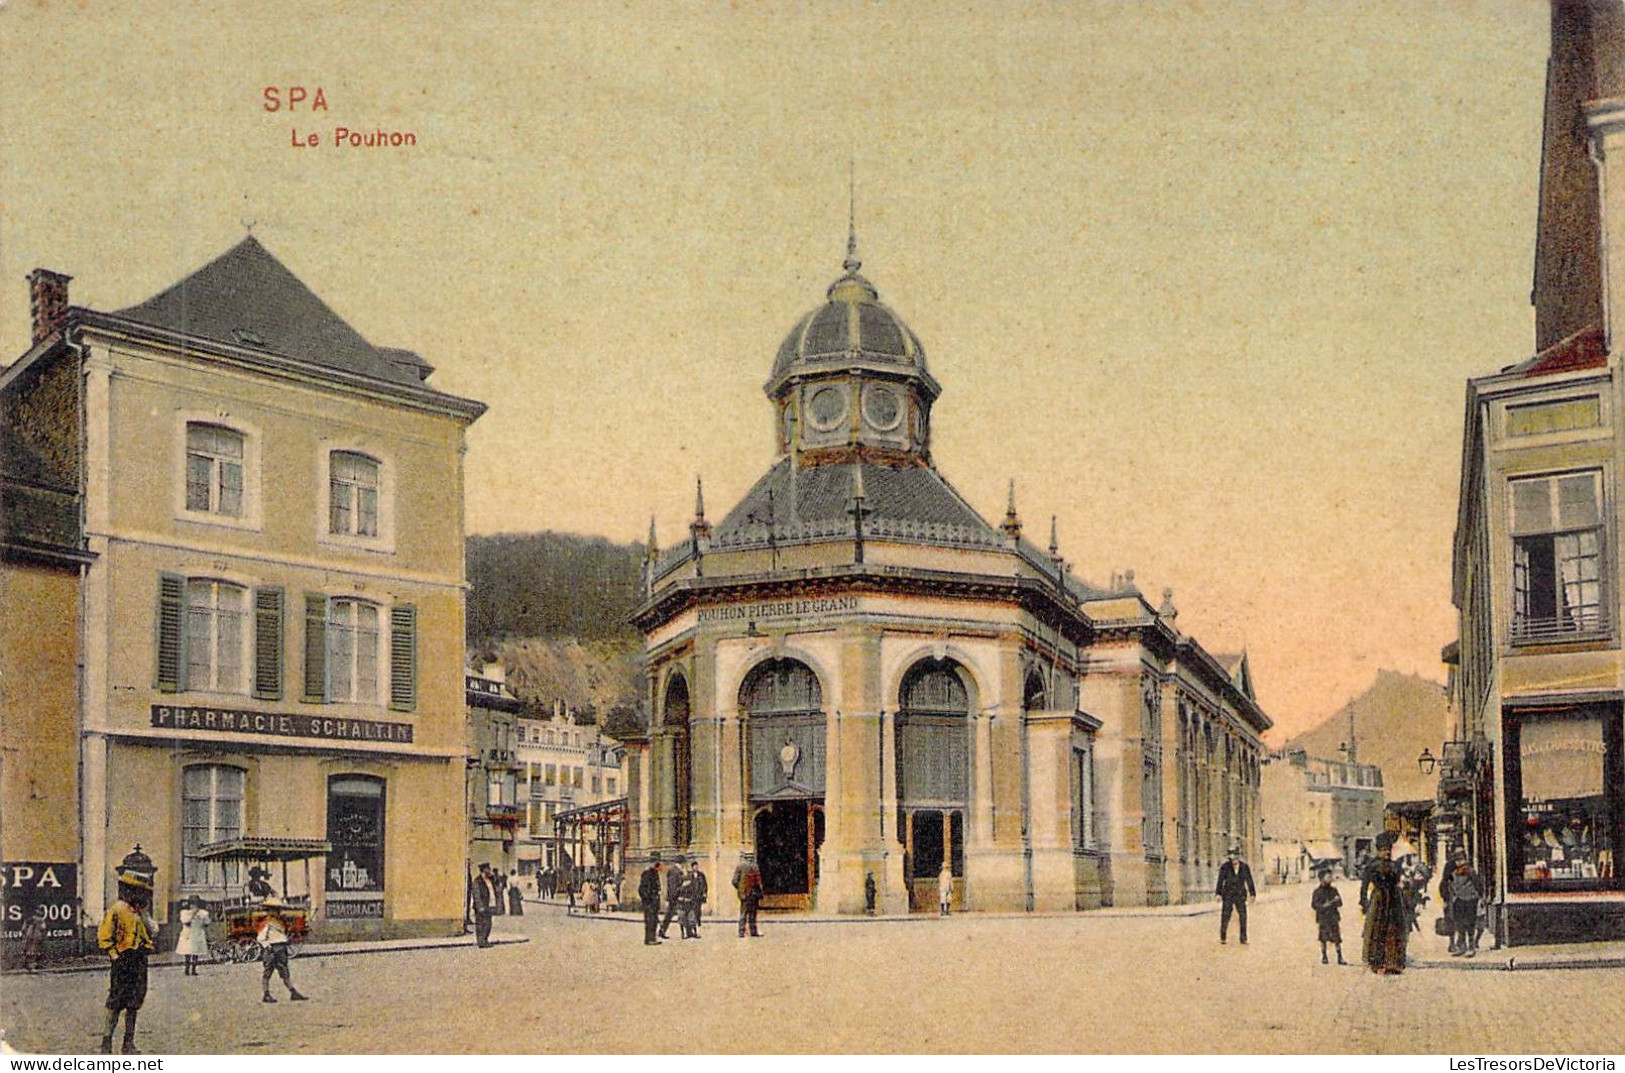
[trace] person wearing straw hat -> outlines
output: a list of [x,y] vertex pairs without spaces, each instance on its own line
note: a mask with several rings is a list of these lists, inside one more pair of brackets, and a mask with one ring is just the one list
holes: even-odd
[[288,933],[288,923],[282,914],[288,907],[278,898],[273,896],[265,899],[261,907],[265,917],[257,935],[257,940],[262,949],[262,1003],[273,1003],[277,1001],[270,992],[270,983],[273,972],[279,975],[287,988],[291,1001],[306,1001],[307,997],[299,992],[291,982],[290,965],[290,941]]
[[98,929],[98,947],[110,958],[110,977],[101,1053],[112,1053],[112,1039],[121,1011],[125,1016],[125,1027],[121,1050],[125,1054],[141,1053],[134,1043],[138,1013],[146,996],[148,984],[148,959],[153,950],[157,926],[150,912],[156,868],[138,843],[115,869],[118,883],[118,897],[108,909]]

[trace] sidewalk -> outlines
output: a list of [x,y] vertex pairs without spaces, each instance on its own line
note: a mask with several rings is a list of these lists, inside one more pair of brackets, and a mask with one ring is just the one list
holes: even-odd
[[[303,943],[295,945],[294,956],[301,959],[461,947],[474,947],[477,943],[472,935],[455,936],[331,943]],[[106,957],[90,955],[85,957],[56,962],[40,970],[39,975],[105,971],[108,963]],[[184,967],[184,958],[173,953],[162,953],[148,959],[151,969]],[[520,944],[530,942],[526,936],[493,934],[489,940],[492,945]],[[28,975],[21,969],[6,969],[4,976]],[[230,964],[205,961],[201,964]]]
[[[955,918],[982,920],[1017,919],[1180,918],[1219,914],[1221,905],[1217,899],[1202,902],[1161,906],[1133,907],[1109,907],[1080,911],[954,913]],[[867,915],[763,910],[761,919],[774,925],[843,924],[895,924],[924,923],[940,919],[936,913],[888,914]],[[1307,886],[1289,885],[1264,888],[1255,903],[1268,903],[1289,899],[1295,895],[1308,898]],[[587,913],[578,904],[574,915],[583,919],[642,923],[642,914],[626,911]],[[568,906],[562,899],[541,899],[526,897],[525,902],[547,908],[563,910]],[[703,919],[706,923],[731,922],[734,917],[709,912]]]

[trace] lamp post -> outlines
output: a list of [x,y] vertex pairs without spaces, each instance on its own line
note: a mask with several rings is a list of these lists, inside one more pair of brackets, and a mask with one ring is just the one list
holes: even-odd
[[1423,751],[1418,758],[1418,766],[1422,775],[1427,776],[1431,776],[1434,772],[1438,761],[1431,753],[1429,749],[1425,747]]

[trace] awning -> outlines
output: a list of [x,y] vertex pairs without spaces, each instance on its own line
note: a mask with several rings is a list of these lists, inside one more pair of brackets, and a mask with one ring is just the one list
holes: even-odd
[[311,839],[268,837],[239,837],[203,844],[195,856],[203,860],[234,861],[296,861],[327,855],[332,852],[332,844],[324,839]]
[[1303,844],[1304,851],[1313,861],[1329,861],[1334,860],[1341,861],[1343,857],[1342,852],[1329,842],[1308,842]]

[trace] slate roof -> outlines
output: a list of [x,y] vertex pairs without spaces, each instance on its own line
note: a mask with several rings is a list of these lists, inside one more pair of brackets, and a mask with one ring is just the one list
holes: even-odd
[[409,352],[387,350],[373,346],[285,267],[251,234],[212,262],[145,301],[117,312],[117,317],[229,345],[259,349],[338,370],[431,391],[422,381],[426,364]]
[[[775,541],[784,542],[851,535],[853,526],[850,510],[856,466],[839,464],[792,468],[788,458],[778,461],[713,530],[712,548],[751,546],[766,543],[770,523]],[[934,469],[923,467],[895,467],[866,463],[862,465],[865,488],[865,536],[960,546],[1003,547],[1003,538]]]

